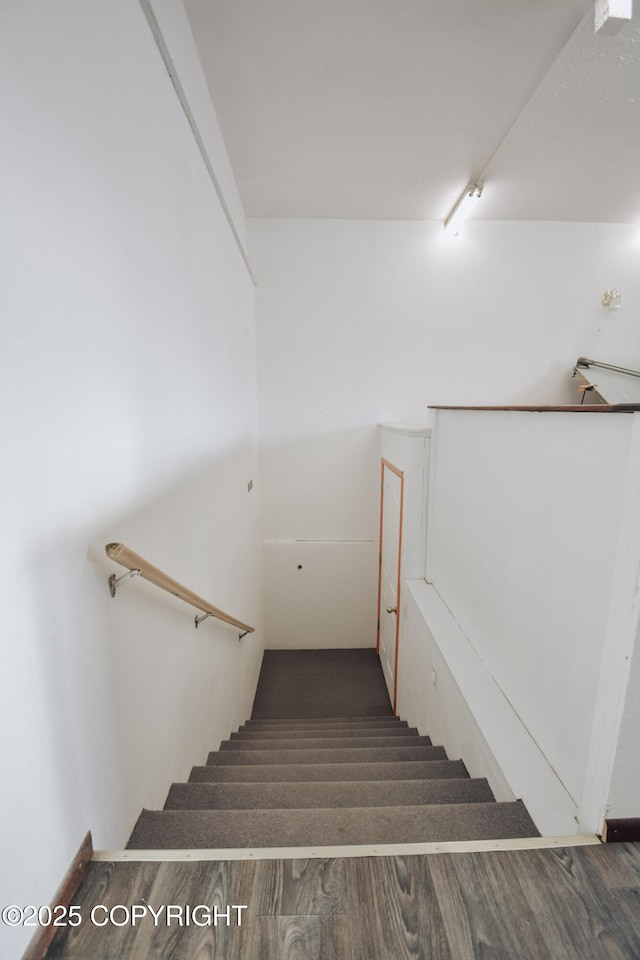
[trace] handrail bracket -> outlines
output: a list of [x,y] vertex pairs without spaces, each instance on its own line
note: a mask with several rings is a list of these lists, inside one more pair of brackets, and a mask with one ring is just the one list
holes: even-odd
[[[200,623],[210,617],[216,618],[213,613],[204,613],[203,615],[199,616],[196,615],[194,619],[195,627],[197,629]],[[252,631],[246,630],[239,634],[239,642]]]
[[117,587],[123,582],[128,580],[136,576],[142,576],[142,571],[139,569],[132,569],[117,578],[115,574],[111,575],[108,580],[110,593],[112,597],[116,596]]

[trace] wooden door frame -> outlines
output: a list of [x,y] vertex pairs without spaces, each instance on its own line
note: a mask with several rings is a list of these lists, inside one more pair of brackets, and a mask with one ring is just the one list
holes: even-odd
[[381,610],[382,568],[383,536],[384,499],[384,469],[388,469],[400,479],[400,509],[397,565],[396,614],[395,646],[393,692],[393,712],[396,713],[397,695],[397,680],[399,645],[400,608],[401,580],[401,566],[403,531],[404,487],[404,472],[382,456],[381,460],[380,483],[380,517],[379,540],[378,589],[377,625],[376,650],[379,657],[380,645]]

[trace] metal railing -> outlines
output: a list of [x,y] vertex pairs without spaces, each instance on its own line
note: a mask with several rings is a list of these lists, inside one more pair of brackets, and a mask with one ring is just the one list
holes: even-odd
[[582,357],[580,357],[576,362],[575,369],[583,369],[593,367],[609,370],[618,373],[640,378],[640,371],[638,371],[609,364]]
[[111,542],[104,547],[108,557],[127,568],[129,572],[118,578],[113,573],[109,578],[109,586],[112,597],[115,597],[118,585],[134,576],[139,576],[189,604],[202,612],[202,616],[195,616],[195,628],[205,619],[213,617],[237,628],[241,631],[239,640],[256,629],[233,617],[202,598],[169,576],[123,544]]

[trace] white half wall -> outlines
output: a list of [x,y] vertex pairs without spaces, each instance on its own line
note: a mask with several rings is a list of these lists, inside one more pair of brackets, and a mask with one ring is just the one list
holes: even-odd
[[[630,655],[637,628],[640,511],[638,449],[638,414],[530,413],[437,410],[434,424],[427,544],[427,577],[441,606],[442,625],[435,629],[436,614],[431,610],[427,622],[505,776],[518,796],[522,796],[541,830],[554,833],[568,832],[561,815],[574,809],[579,828],[586,833],[601,831],[624,702]],[[522,761],[535,748],[544,763]],[[552,799],[560,784],[566,795],[564,804]],[[460,633],[457,642],[447,640],[447,631]]]
[[623,714],[620,723],[616,755],[611,776],[610,792],[607,799],[606,818],[638,818],[640,814],[640,761],[638,757],[638,739],[640,732],[640,630],[635,639],[635,647],[631,659],[628,683],[625,694]]
[[637,789],[640,782],[640,756],[637,745],[640,734],[640,687],[638,683],[638,638],[640,634],[640,413],[635,413],[621,505],[622,519],[612,573],[613,585],[609,599],[607,624],[596,707],[584,804],[586,808],[585,816],[600,823],[606,818],[640,818],[640,797]]
[[422,733],[428,732],[434,743],[443,744],[450,759],[463,759],[471,777],[486,777],[498,802],[524,798],[529,811],[542,835],[570,835],[576,832],[577,805],[569,795],[541,750],[490,673],[433,586],[424,580],[412,580],[405,583],[401,656],[398,673],[398,708],[400,713]]
[[[181,778],[250,713],[262,652],[260,483],[257,439],[254,288],[139,3],[121,0],[96,5],[77,0],[4,4],[0,37],[3,147],[2,151],[0,428],[2,437],[1,698],[3,801],[1,903],[47,904],[88,829],[96,847],[122,847],[142,806],[160,807],[172,780]],[[258,628],[240,644],[235,630],[208,620],[196,632],[191,608],[136,579],[110,599],[106,577],[117,568],[104,557],[104,543],[119,539],[217,605]],[[161,20],[168,44],[177,37],[182,67],[188,60],[188,31],[181,2],[163,2]],[[19,956],[31,931],[1,927],[1,956]],[[194,95],[193,109],[215,130],[211,101]]]

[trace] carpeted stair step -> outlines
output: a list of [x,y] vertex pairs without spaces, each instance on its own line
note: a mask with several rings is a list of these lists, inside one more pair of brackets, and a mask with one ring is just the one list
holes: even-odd
[[272,728],[298,728],[309,727],[340,728],[383,727],[408,726],[407,722],[395,716],[380,716],[378,717],[328,718],[292,718],[265,720],[248,720],[242,725],[242,729],[253,729],[258,730]]
[[380,762],[376,760],[362,763],[268,764],[240,764],[196,766],[192,768],[189,782],[264,782],[335,781],[451,779],[469,777],[462,760],[446,760]]
[[416,734],[399,737],[348,737],[336,738],[332,737],[320,738],[301,738],[252,739],[237,739],[221,741],[219,750],[224,751],[288,750],[347,749],[363,749],[415,747],[433,746],[429,737],[420,736]]
[[450,780],[367,781],[234,783],[176,783],[171,786],[164,809],[182,810],[211,809],[275,809],[401,806],[423,804],[492,802],[494,798],[486,779],[471,779],[459,778]]
[[523,804],[518,801],[510,803],[477,803],[449,805],[370,807],[363,816],[362,808],[262,810],[181,810],[143,811],[135,827],[128,845],[128,849],[168,849],[235,848],[436,842],[535,836],[539,835]]
[[416,746],[355,748],[351,747],[337,748],[299,749],[227,749],[210,753],[207,760],[207,765],[239,764],[280,764],[284,763],[305,765],[326,763],[399,762],[414,760],[447,760],[445,749],[438,746]]
[[392,738],[418,735],[417,728],[394,726],[391,730],[374,726],[368,729],[363,727],[354,729],[348,728],[321,728],[315,727],[308,729],[295,728],[259,730],[246,730],[241,728],[238,732],[231,733],[229,739],[233,741],[240,740],[252,741],[286,739],[300,739],[305,740],[317,738],[331,738],[335,740],[369,737],[381,737]]

